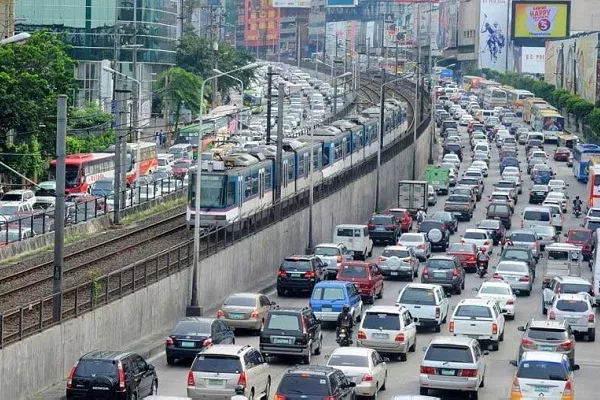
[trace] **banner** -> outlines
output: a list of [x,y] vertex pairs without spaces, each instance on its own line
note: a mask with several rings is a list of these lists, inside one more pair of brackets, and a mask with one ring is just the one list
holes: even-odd
[[487,68],[499,71],[505,71],[507,62],[507,49],[508,41],[506,36],[508,29],[508,0],[481,0],[480,14],[479,55],[479,68]]
[[539,74],[545,74],[545,48],[541,47],[521,47],[521,66],[520,73]]
[[437,37],[437,49],[442,50],[449,48],[457,48],[458,17],[458,2],[455,0],[442,0],[439,4],[439,25]]
[[358,0],[327,0],[326,7],[336,8],[337,7],[354,7],[358,4]]
[[512,6],[512,17],[511,36],[516,45],[539,46],[543,46],[546,40],[551,39],[564,38],[569,36],[570,28],[570,1],[513,1]]
[[275,8],[310,8],[311,6],[311,1],[309,0],[274,0],[272,1],[274,9]]

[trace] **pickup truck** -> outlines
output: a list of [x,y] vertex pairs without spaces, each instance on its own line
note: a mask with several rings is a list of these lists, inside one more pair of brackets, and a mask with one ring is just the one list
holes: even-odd
[[399,294],[396,303],[397,307],[404,306],[410,311],[416,325],[423,328],[433,328],[435,332],[441,332],[441,326],[447,318],[449,314],[449,300],[450,294],[445,294],[444,290],[440,285],[417,283],[408,283]]
[[458,303],[449,322],[449,331],[455,336],[460,335],[469,337],[477,340],[482,343],[491,344],[494,351],[498,351],[499,347],[499,342],[504,340],[504,333],[505,319],[497,301],[492,299],[464,299]]
[[444,211],[450,212],[458,218],[461,218],[469,222],[473,216],[473,204],[467,195],[459,194],[451,194],[447,199],[444,206]]
[[481,200],[482,194],[482,188],[480,185],[479,179],[476,178],[464,177],[458,181],[458,185],[471,187],[473,190],[476,196],[477,201]]

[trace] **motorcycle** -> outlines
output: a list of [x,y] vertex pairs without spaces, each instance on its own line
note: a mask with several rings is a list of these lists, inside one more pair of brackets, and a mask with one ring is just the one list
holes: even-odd
[[351,336],[349,331],[346,327],[343,327],[339,328],[337,336],[336,341],[340,346],[341,347],[347,347],[351,345],[352,343]]
[[579,218],[581,214],[581,207],[579,206],[575,206],[573,210],[573,214],[574,214],[576,218]]
[[478,261],[477,264],[477,274],[478,274],[480,278],[482,278],[486,275],[489,261],[485,260],[487,261]]

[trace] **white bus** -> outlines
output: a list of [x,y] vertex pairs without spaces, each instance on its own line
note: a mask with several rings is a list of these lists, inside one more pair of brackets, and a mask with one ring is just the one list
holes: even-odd
[[507,90],[507,99],[509,108],[513,110],[519,117],[522,116],[524,104],[524,100],[528,98],[532,98],[536,96],[533,93],[526,90],[516,89]]
[[496,107],[508,107],[507,92],[501,89],[495,87],[491,87],[486,89],[484,93],[483,100],[483,109],[493,109]]

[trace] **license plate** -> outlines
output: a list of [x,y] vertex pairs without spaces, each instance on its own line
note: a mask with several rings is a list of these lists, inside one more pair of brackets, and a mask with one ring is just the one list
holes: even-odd
[[434,274],[433,274],[435,278],[446,278],[447,275],[446,272],[434,272]]
[[575,325],[579,323],[579,319],[577,318],[568,318],[567,321],[570,325]]
[[554,351],[554,347],[552,346],[539,346],[539,350],[542,351],[547,351],[551,352]]
[[545,386],[534,386],[534,388],[535,392],[542,393],[547,393],[549,392],[549,388]]
[[232,314],[230,314],[231,319],[242,319],[244,318],[244,314],[234,313]]
[[223,380],[219,379],[208,379],[208,386],[223,386]]
[[296,278],[301,278],[302,274],[297,273],[299,274],[297,274],[295,273],[291,275],[293,276],[291,277]]
[[290,344],[290,339],[284,338],[275,338],[274,341],[275,344]]
[[397,276],[398,274],[398,272],[391,272],[392,277],[393,276]]
[[181,347],[188,348],[193,348],[195,347],[195,343],[193,342],[187,342],[183,341],[182,343],[181,341]]
[[332,307],[322,307],[322,311],[325,312],[330,312],[332,311]]
[[378,333],[373,333],[373,338],[376,339],[389,339],[389,335],[388,334]]
[[455,370],[449,369],[441,369],[441,375],[446,376],[454,376],[455,374]]

